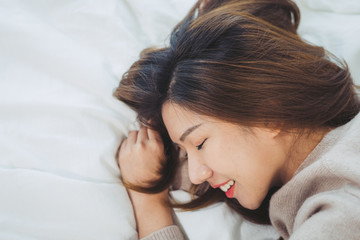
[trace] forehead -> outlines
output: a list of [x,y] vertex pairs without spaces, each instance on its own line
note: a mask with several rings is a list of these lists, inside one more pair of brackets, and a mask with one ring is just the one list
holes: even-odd
[[203,120],[203,117],[202,117],[198,114],[185,108],[173,103],[165,103],[162,107],[162,116],[165,123],[169,123],[173,122],[179,123],[177,122],[195,123],[193,124],[198,123]]
[[162,117],[165,125],[169,134],[173,141],[178,139],[183,132],[189,128],[202,123],[207,122],[207,119],[198,114],[180,106],[176,104],[170,103],[165,103],[162,108]]

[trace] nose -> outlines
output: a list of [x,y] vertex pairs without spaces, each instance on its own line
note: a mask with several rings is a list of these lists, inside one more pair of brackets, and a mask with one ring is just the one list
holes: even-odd
[[211,177],[212,177],[213,173],[213,172],[209,167],[204,164],[200,162],[196,159],[192,158],[188,158],[188,170],[190,181],[194,184],[200,184],[202,183]]

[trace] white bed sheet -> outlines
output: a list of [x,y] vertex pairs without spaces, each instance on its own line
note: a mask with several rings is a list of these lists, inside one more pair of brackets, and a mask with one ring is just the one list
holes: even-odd
[[[179,21],[193,4],[195,0],[104,0],[100,1],[78,0],[15,0],[0,0],[0,239],[136,239],[135,223],[130,202],[124,189],[119,182],[119,172],[114,156],[119,143],[129,129],[135,118],[134,113],[111,96],[121,77],[143,48],[154,45],[160,46],[165,43],[172,27]],[[301,6],[303,16],[300,31],[306,39],[326,47],[339,56],[347,59],[355,80],[360,78],[359,64],[360,6],[353,2],[353,6],[346,5],[350,0],[342,2],[342,6],[333,8],[335,1],[320,1],[302,0]],[[177,213],[180,222],[190,239],[275,239],[276,235],[271,228],[264,228],[248,223],[232,212],[222,203],[208,208],[194,212]],[[182,201],[188,197],[186,193],[179,191],[173,194]]]

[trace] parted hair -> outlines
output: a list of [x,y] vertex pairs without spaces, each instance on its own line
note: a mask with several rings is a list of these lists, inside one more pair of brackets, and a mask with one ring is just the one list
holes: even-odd
[[[170,101],[196,113],[245,126],[281,126],[283,130],[302,129],[314,130],[322,128],[335,128],[348,122],[359,112],[360,106],[353,82],[346,64],[333,56],[320,47],[307,43],[297,33],[301,13],[295,4],[289,0],[210,0],[203,4],[199,0],[185,18],[176,26],[171,34],[169,46],[162,48],[151,48],[143,50],[139,58],[123,76],[114,96],[137,112],[139,122],[158,131],[163,138],[167,160],[161,171],[162,178],[147,189],[136,187],[138,191],[155,192],[163,190],[172,183],[178,163],[177,150],[173,145],[163,122],[161,112],[164,103]],[[221,190],[205,187],[205,191],[197,192],[198,196],[188,203],[175,205],[187,209],[195,209],[219,201],[224,201],[248,220],[262,224],[270,224],[268,209],[270,197],[277,189],[271,189],[258,210],[250,210],[243,207],[234,199],[227,199]],[[196,187],[204,189],[201,185]]]

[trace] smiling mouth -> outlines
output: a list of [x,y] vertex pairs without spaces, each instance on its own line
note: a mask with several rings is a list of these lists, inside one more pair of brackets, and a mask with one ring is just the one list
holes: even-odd
[[211,187],[216,188],[220,188],[224,193],[225,191],[225,193],[228,198],[232,198],[234,194],[235,183],[234,180],[230,180],[225,183],[213,186]]
[[234,184],[234,181],[232,180],[228,181],[227,183],[220,186],[219,187],[220,189],[226,193]]

